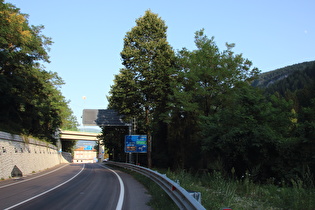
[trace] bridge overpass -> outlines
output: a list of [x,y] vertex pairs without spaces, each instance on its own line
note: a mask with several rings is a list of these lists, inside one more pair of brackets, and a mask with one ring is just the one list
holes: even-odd
[[92,133],[86,132],[74,131],[60,130],[60,140],[62,141],[66,141],[68,140],[72,141],[76,140],[93,141],[98,141],[100,140],[96,137],[102,133]]
[[104,160],[104,146],[101,146],[100,144],[100,140],[96,137],[102,133],[94,133],[86,132],[74,131],[60,130],[60,141],[93,141],[98,142],[99,146],[99,152],[98,150],[99,155],[98,159],[100,163],[101,162]]

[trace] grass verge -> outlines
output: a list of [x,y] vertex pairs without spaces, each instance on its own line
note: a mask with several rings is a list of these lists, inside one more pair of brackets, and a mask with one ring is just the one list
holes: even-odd
[[[174,171],[159,169],[158,171],[173,180],[178,180],[180,184],[184,189],[199,192],[201,192],[202,199],[202,205],[207,209],[217,209],[219,210],[225,207],[240,210],[246,209],[283,210],[291,209],[294,210],[307,209],[311,210],[315,209],[315,191],[314,186],[311,188],[304,188],[302,180],[291,180],[290,187],[284,185],[280,187],[273,184],[258,185],[251,181],[250,176],[245,176],[242,180],[226,179],[218,172],[200,174],[196,175],[185,171]],[[126,172],[131,175],[146,187],[152,198],[149,204],[153,209],[166,209],[170,210],[178,208],[165,192],[154,182],[150,179],[142,175],[135,172],[118,168],[118,169]]]
[[228,207],[239,210],[242,209],[270,209],[274,210],[279,209],[290,209],[294,210],[307,209],[315,209],[315,189],[311,188],[305,189],[302,182],[291,180],[292,187],[283,186],[283,187],[276,186],[272,184],[260,185],[256,184],[251,181],[250,176],[246,176],[241,180],[226,180],[219,172],[209,173],[205,173],[201,175],[193,175],[184,171],[174,172],[169,170],[165,172],[169,178],[180,181],[181,186],[187,190],[191,190],[201,192],[202,198],[202,205],[207,209],[221,209],[224,207]]

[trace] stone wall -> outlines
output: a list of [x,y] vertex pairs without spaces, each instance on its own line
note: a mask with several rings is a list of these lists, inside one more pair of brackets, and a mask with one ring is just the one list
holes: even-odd
[[0,131],[0,179],[7,179],[16,176],[17,171],[24,176],[36,172],[41,171],[59,164],[64,163],[72,162],[71,155],[68,153],[58,152],[58,148],[54,145],[30,138],[28,138]]

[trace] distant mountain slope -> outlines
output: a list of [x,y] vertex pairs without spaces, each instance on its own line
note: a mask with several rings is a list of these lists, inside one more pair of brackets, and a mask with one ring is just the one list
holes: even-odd
[[[289,93],[293,93],[297,94],[301,93],[301,91],[305,93],[308,92],[314,92],[315,78],[315,64],[314,64],[310,66],[309,66],[304,69],[298,70],[291,73],[291,74],[284,78],[270,85],[265,89],[267,93],[273,94],[273,93],[277,92],[283,96],[287,95]],[[309,95],[309,97],[314,97],[310,95]]]
[[268,87],[273,84],[286,78],[290,75],[296,71],[302,71],[308,68],[312,68],[315,64],[315,61],[311,61],[309,62],[305,62],[288,66],[282,68],[267,72],[261,74],[258,79],[254,80],[251,86],[264,88]]
[[283,97],[288,101],[293,101],[293,107],[296,112],[301,112],[305,108],[310,108],[311,110],[315,110],[315,61],[310,62],[306,62],[290,66],[262,74],[252,85],[263,89],[266,95],[272,95],[276,93]]

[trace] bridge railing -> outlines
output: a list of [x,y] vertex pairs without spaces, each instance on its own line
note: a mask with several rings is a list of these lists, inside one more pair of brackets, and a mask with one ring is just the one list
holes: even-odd
[[170,179],[168,177],[150,169],[144,167],[131,164],[127,163],[115,162],[110,161],[106,163],[108,164],[117,166],[134,171],[143,175],[149,178],[158,184],[170,197],[176,204],[180,209],[194,210],[196,209],[201,210],[205,210],[205,208],[191,195],[183,188],[177,183]]

